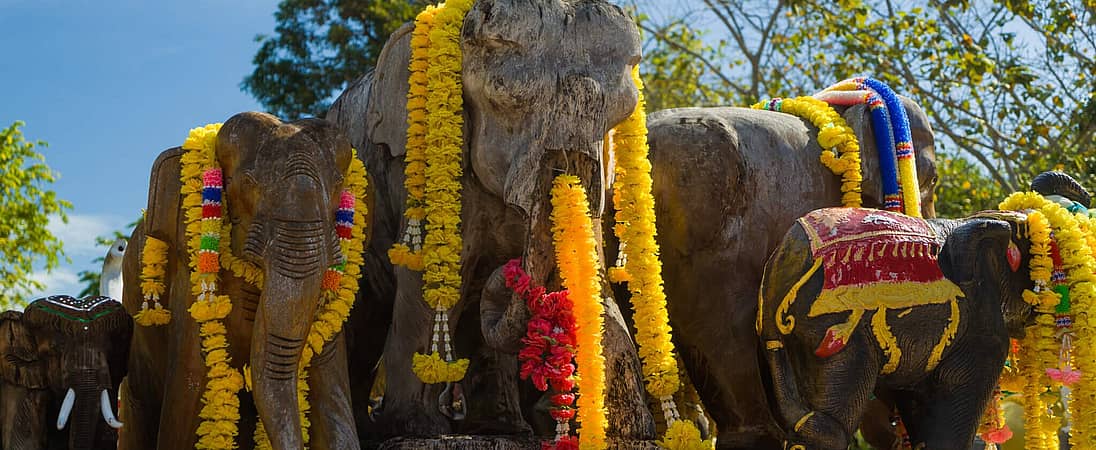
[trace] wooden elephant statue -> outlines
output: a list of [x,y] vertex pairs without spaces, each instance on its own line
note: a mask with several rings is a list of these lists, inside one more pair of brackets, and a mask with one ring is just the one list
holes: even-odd
[[[268,114],[249,112],[230,117],[214,135],[191,133],[194,147],[163,151],[152,168],[146,216],[133,232],[123,265],[125,308],[135,315],[169,310],[169,322],[137,327],[132,344],[129,376],[122,392],[128,424],[121,434],[121,449],[193,449],[200,435],[222,437],[202,445],[251,447],[255,428],[261,420],[273,449],[304,448],[297,377],[305,352],[312,354],[308,370],[310,447],[351,449],[359,447],[351,410],[345,348],[341,332],[319,350],[311,339],[319,312],[333,300],[327,296],[332,268],[348,262],[348,254],[340,249],[347,220],[368,222],[368,217],[344,217],[353,150],[344,134],[332,124],[315,118],[286,123]],[[237,421],[238,436],[203,425],[203,396],[211,397],[213,403],[235,406],[236,393],[207,391],[214,376],[223,390],[244,387],[241,378],[249,377],[247,389],[239,389],[238,420],[222,410],[218,427]],[[208,320],[222,304],[230,307],[217,322]],[[149,283],[160,285],[161,293],[149,290]],[[208,168],[195,162],[208,157]]]
[[891,391],[914,448],[969,449],[1008,352],[1010,336],[1022,336],[1024,327],[1034,323],[1033,307],[1023,299],[1022,292],[1034,286],[1025,268],[1030,257],[1025,214],[1010,212],[986,212],[961,220],[919,219],[883,211],[854,208],[828,208],[807,213],[792,226],[766,265],[756,320],[771,378],[775,413],[786,433],[787,449],[846,449],[873,391]]
[[91,296],[80,299],[59,295],[34,300],[23,312],[7,311],[0,315],[0,415],[0,443],[4,449],[16,450],[75,449],[115,449],[117,440],[117,429],[123,426],[115,411],[120,383],[126,374],[129,345],[133,324],[121,303],[108,297]]
[[[413,373],[412,354],[429,352],[435,311],[423,301],[423,274],[391,263],[386,252],[407,233],[405,173],[408,136],[409,59],[414,26],[408,25],[393,33],[379,57],[376,69],[348,87],[326,115],[346,130],[376,182],[376,215],[362,288],[364,301],[351,315],[349,342],[354,401],[360,434],[434,436],[451,433],[553,435],[553,420],[534,408],[540,394],[518,379],[517,354],[529,315],[526,304],[503,285],[501,267],[510,260],[519,257],[536,284],[552,290],[559,288],[549,219],[552,179],[561,172],[577,175],[586,189],[595,223],[602,216],[611,170],[604,143],[607,132],[631,113],[637,103],[637,89],[629,76],[641,53],[635,23],[620,8],[605,1],[537,0],[476,0],[465,17],[459,39],[462,61],[464,135],[460,184],[460,223],[463,245],[460,256],[460,293],[445,322],[453,332],[453,354],[471,361],[461,382],[426,384]],[[638,356],[622,318],[612,301],[606,303],[604,344],[610,437],[653,439],[654,424],[645,402]],[[366,411],[374,373],[382,354],[386,383],[382,407],[373,413],[378,423],[372,424]],[[549,429],[531,429],[538,415],[548,420]],[[459,413],[450,405],[459,403],[467,410]],[[607,284],[603,294],[612,297]]]
[[[767,404],[758,338],[754,330],[758,290],[765,261],[780,241],[782,234],[797,218],[814,209],[842,205],[841,179],[820,163],[816,128],[810,122],[789,114],[734,107],[669,109],[650,114],[648,124],[657,224],[670,320],[681,357],[707,412],[712,416],[719,434],[718,448],[780,449],[780,428],[766,409],[757,406]],[[933,196],[936,180],[933,131],[924,112],[912,100],[902,97],[901,102],[910,121],[923,216],[934,217]],[[879,158],[867,106],[835,107],[856,134],[861,145],[863,206],[883,208]],[[624,289],[615,289],[618,301],[627,295]]]

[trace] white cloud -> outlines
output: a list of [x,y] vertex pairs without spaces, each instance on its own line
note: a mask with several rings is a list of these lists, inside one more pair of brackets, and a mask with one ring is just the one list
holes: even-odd
[[78,269],[70,267],[60,267],[49,273],[42,271],[33,273],[30,278],[41,283],[46,287],[41,292],[34,292],[25,300],[29,301],[50,295],[64,294],[74,296],[80,292],[83,288],[79,281],[78,272],[83,269]]
[[105,254],[107,248],[96,246],[95,237],[110,235],[114,230],[130,231],[123,229],[129,221],[121,217],[109,215],[99,215],[69,214],[67,224],[62,222],[58,216],[51,216],[48,228],[54,235],[62,241],[66,254],[76,263],[81,264],[83,259],[89,260]]

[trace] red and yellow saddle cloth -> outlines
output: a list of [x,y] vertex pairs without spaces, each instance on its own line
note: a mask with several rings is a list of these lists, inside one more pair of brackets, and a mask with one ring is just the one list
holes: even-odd
[[831,327],[816,352],[818,356],[827,357],[841,350],[865,312],[874,311],[872,325],[875,336],[888,357],[883,373],[893,372],[897,367],[902,352],[886,323],[886,310],[891,309],[905,309],[925,305],[950,303],[952,315],[929,359],[929,369],[938,363],[943,351],[953,336],[959,320],[957,299],[963,295],[959,287],[944,277],[937,262],[937,256],[944,242],[924,220],[886,211],[854,208],[828,208],[814,211],[799,219],[799,223],[808,235],[815,264],[804,278],[808,278],[821,266],[824,271],[824,286],[811,306],[807,317],[833,313],[850,312],[849,321]]

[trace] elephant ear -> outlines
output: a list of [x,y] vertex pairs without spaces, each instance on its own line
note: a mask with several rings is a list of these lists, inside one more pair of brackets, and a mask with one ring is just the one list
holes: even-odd
[[219,164],[226,174],[233,174],[239,165],[253,156],[256,150],[261,147],[265,139],[271,136],[273,130],[282,125],[281,120],[270,114],[258,112],[244,112],[233,116],[224,123],[217,137],[217,156]]
[[951,232],[947,237],[938,258],[941,270],[946,277],[960,286],[978,281],[979,275],[996,273],[1005,274],[1010,273],[1006,253],[1013,234],[1012,227],[1008,221],[988,218],[972,218],[965,221]]
[[30,389],[42,389],[46,387],[47,379],[44,358],[39,354],[38,341],[30,328],[23,320],[23,313],[16,311],[6,311],[0,314],[0,372],[0,376],[6,382]]
[[406,152],[407,108],[407,97],[409,89],[409,70],[411,33],[415,25],[410,23],[404,25],[392,34],[379,56],[370,92],[367,96],[370,100],[365,113],[366,125],[365,134],[373,143],[386,146],[392,156],[399,157]]

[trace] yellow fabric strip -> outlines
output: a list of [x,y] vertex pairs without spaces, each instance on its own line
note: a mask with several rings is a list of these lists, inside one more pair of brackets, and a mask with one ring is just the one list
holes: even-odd
[[824,314],[856,310],[897,309],[932,304],[941,304],[964,296],[959,287],[946,278],[937,281],[925,283],[915,282],[879,283],[851,286],[841,286],[821,292],[811,307],[808,317],[813,317]]
[[790,334],[794,328],[795,318],[786,314],[794,301],[797,295],[798,291],[822,265],[822,258],[817,258],[812,266],[792,287],[782,300],[775,314],[775,321],[780,332],[785,335]]

